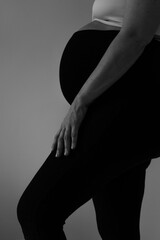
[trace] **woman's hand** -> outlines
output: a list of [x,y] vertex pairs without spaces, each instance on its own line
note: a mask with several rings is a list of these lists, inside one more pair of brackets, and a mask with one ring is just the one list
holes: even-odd
[[75,99],[72,103],[68,112],[62,123],[60,128],[56,135],[55,134],[53,145],[52,143],[52,147],[53,151],[56,145],[57,145],[56,157],[60,157],[60,155],[62,154],[63,148],[65,150],[64,155],[69,155],[70,149],[70,148],[74,149],[76,146],[78,134],[79,127],[81,123],[85,116],[87,110],[87,106],[83,104],[82,103],[80,100],[75,98]]

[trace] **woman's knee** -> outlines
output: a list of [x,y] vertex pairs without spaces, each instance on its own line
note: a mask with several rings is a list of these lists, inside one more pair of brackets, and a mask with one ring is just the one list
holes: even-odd
[[22,223],[28,218],[29,214],[29,208],[28,210],[29,206],[28,207],[27,203],[26,199],[24,195],[22,195],[18,202],[16,209],[16,211],[17,217],[19,222]]
[[23,193],[23,194],[19,200],[17,206],[16,210],[17,214],[17,219],[18,217],[19,222],[23,222],[32,220],[33,223],[33,221],[42,222],[49,222],[51,218],[52,223],[53,222],[61,224],[61,222],[64,223],[63,217],[61,212],[56,201],[54,203],[54,199],[52,198],[47,200],[42,199],[36,200],[31,197],[33,196],[28,196],[28,194],[27,193]]
[[[49,208],[49,206],[43,202],[36,203],[38,204],[34,206],[33,207],[33,203],[29,201],[26,194],[23,194],[20,199],[17,205],[17,217],[22,229],[23,233],[26,238],[26,240],[29,235],[29,239],[39,239],[43,236],[47,237],[55,235],[55,236],[64,235],[63,230],[63,226],[65,223],[65,221],[61,215],[61,213],[56,207],[56,205],[54,209]],[[65,239],[64,236],[60,238],[58,239]]]

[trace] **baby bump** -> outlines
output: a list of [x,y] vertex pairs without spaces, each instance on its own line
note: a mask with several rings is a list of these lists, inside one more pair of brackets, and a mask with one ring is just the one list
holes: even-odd
[[116,35],[119,31],[110,31],[110,34],[107,34],[107,31],[91,30],[86,30],[80,31],[74,33],[69,40],[66,45],[62,54],[59,69],[59,74],[60,86],[63,94],[66,100],[71,104],[77,94],[85,82],[96,67],[98,63],[101,59],[107,48],[112,40]]

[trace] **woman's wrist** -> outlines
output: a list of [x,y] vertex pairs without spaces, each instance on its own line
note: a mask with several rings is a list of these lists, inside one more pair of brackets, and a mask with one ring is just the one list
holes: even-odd
[[75,102],[77,106],[82,107],[89,107],[90,103],[88,97],[86,99],[85,96],[84,96],[79,93],[78,93],[74,100],[74,102]]

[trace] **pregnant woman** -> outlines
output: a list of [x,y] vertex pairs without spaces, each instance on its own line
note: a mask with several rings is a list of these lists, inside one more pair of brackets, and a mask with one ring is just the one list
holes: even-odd
[[140,240],[140,215],[142,202],[144,194],[146,169],[150,164],[152,159],[160,156],[160,144],[158,140],[160,135],[159,100],[160,85],[159,72],[160,40],[160,0],[95,0],[92,9],[92,21],[74,33],[65,46],[61,59],[59,68],[60,84],[63,95],[70,105],[69,111],[62,122],[61,126],[54,138],[51,152],[31,181],[23,193],[17,205],[17,216],[22,229],[25,240],[67,240],[63,228],[66,220],[71,214],[88,201],[92,199],[95,208],[97,227],[102,240]]

